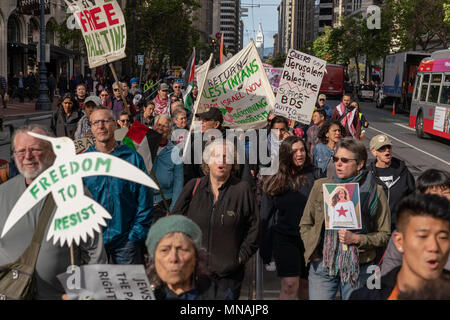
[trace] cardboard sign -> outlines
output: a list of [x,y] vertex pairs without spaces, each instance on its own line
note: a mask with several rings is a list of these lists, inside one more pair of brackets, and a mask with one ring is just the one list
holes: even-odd
[[287,118],[305,124],[310,124],[314,107],[323,77],[326,71],[326,61],[292,49],[289,50],[281,77],[280,83],[278,87],[274,112]]
[[57,276],[70,300],[156,300],[152,290],[143,265],[84,265],[82,266],[69,266],[67,272]]
[[64,0],[80,26],[85,42],[88,55],[89,66],[91,69],[126,57],[125,50],[127,38],[125,19],[121,9],[116,0],[97,0],[93,1],[77,0]]
[[344,184],[323,184],[324,205],[325,221],[325,229],[361,229],[362,227],[360,202],[359,185],[358,183],[346,183]]
[[252,40],[245,48],[221,65],[213,69],[208,71],[205,87],[200,91],[201,95],[199,100],[198,112],[203,112],[212,107],[219,108],[223,114],[224,120],[223,125],[232,128],[241,128],[244,130],[252,128],[261,128],[266,125],[266,121],[268,113],[273,107],[275,99],[265,71],[254,44]]
[[93,138],[82,138],[74,140],[74,142],[77,155],[78,154],[83,152],[91,146],[95,144],[95,138],[91,137]]
[[86,242],[87,236],[94,237],[94,231],[101,232],[100,225],[106,226],[105,219],[111,219],[110,213],[94,200],[84,195],[82,177],[105,175],[135,182],[159,190],[154,181],[144,172],[130,163],[119,158],[105,153],[95,152],[84,153],[76,155],[74,142],[67,137],[55,138],[45,136],[32,132],[28,132],[29,135],[51,142],[56,158],[52,166],[35,178],[15,204],[5,224],[1,237],[5,235],[17,221],[21,218],[51,191],[57,208],[51,221],[47,236],[47,242],[53,237],[53,244],[59,241],[62,247],[66,241],[69,247],[74,241],[78,246],[81,239]]

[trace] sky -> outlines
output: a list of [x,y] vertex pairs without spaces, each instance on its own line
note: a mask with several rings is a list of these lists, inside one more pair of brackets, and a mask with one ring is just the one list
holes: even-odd
[[[281,1],[279,0],[241,0],[241,8],[248,8],[248,17],[243,17],[244,27],[244,39],[243,43],[244,47],[250,42],[250,38],[256,39],[259,23],[261,23],[264,34],[264,48],[273,47],[273,35],[278,32],[278,15],[277,8]],[[251,7],[252,3],[254,7]]]

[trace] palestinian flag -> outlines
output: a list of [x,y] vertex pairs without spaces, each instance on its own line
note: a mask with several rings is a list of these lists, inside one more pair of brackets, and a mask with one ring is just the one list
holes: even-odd
[[155,159],[160,142],[162,138],[162,135],[138,121],[134,121],[122,141],[123,143],[139,153],[143,157],[148,173],[151,173],[152,165]]
[[193,105],[193,101],[191,95],[190,97],[190,93],[194,85],[195,77],[195,48],[193,48],[193,51],[190,58],[183,77],[184,84],[186,85],[186,88],[183,99],[185,103],[185,108],[191,111],[191,106]]

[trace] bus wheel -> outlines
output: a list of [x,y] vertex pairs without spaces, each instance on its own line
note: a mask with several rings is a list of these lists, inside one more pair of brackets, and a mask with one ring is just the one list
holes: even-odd
[[425,138],[424,137],[423,122],[423,113],[421,112],[420,111],[416,119],[415,129],[417,137],[421,139]]

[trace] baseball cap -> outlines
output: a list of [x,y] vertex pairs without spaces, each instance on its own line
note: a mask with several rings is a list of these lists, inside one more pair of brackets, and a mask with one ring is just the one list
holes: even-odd
[[163,83],[160,85],[160,89],[159,90],[163,91],[167,91],[169,90],[169,86],[165,83]]
[[326,95],[324,94],[320,94],[318,97],[319,101],[321,99],[325,99],[326,101]]
[[388,145],[392,146],[393,144],[391,140],[386,135],[382,134],[378,135],[377,135],[371,139],[370,144],[370,150],[377,150],[382,147]]
[[100,97],[94,95],[90,95],[92,96],[89,96],[85,99],[84,104],[87,104],[89,102],[93,102],[97,107],[101,105],[102,104],[101,99]]
[[195,115],[201,119],[219,121],[222,125],[223,121],[223,117],[222,113],[218,108],[212,107],[203,112],[204,113],[198,113]]

